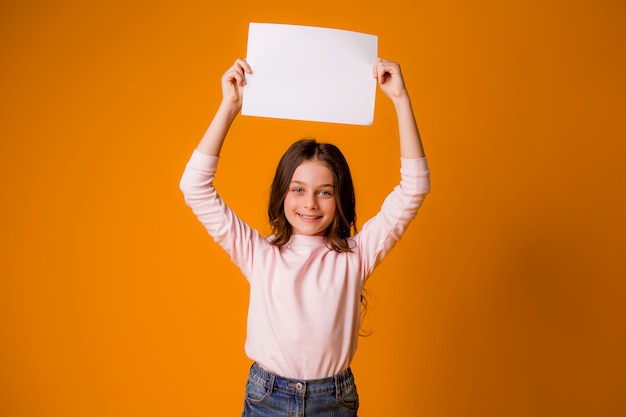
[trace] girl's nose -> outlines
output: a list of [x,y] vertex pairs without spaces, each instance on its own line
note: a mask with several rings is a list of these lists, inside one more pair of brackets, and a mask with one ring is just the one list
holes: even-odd
[[317,200],[314,195],[311,195],[310,197],[309,195],[305,201],[305,208],[312,209],[316,209],[317,207]]

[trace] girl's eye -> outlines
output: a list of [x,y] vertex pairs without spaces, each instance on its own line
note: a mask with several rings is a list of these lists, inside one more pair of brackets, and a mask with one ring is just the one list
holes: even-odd
[[332,196],[331,192],[326,190],[322,190],[321,192],[320,190],[320,195],[325,196]]
[[301,193],[303,191],[302,188],[295,188],[291,190],[296,193]]

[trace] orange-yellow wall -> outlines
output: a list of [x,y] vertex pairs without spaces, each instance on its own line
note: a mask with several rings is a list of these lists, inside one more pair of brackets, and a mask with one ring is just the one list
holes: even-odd
[[[248,285],[186,208],[177,186],[183,167],[220,101],[219,77],[236,57],[244,56],[249,21],[336,27],[379,35],[379,55],[402,63],[431,165],[433,190],[407,235],[369,283],[377,301],[370,323],[375,335],[362,339],[354,365],[362,400],[361,416],[626,416],[626,300],[625,229],[626,3],[617,0],[401,1],[236,2],[116,0],[100,1],[22,1],[0,3],[0,233],[0,415],[9,417],[88,416],[234,416],[240,414],[248,362],[243,352]],[[356,180],[360,223],[373,214],[397,179],[398,151],[392,107],[379,93],[374,126],[361,127],[239,117],[223,150],[218,186],[225,199],[254,226],[267,231],[264,214],[269,184],[277,158],[290,142],[304,135],[336,142],[347,154]]]

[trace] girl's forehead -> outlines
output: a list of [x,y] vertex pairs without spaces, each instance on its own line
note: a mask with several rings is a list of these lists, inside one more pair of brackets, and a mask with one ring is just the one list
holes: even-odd
[[292,181],[309,182],[321,182],[330,184],[334,184],[334,176],[330,168],[324,163],[316,159],[310,159],[302,162],[296,169],[292,177]]

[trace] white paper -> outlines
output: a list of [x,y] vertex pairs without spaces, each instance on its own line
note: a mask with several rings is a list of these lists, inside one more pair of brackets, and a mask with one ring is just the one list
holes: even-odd
[[378,36],[343,30],[305,26],[257,23],[250,23],[246,58],[254,73],[246,75],[247,83],[244,89],[242,115],[362,125],[372,125],[376,90],[376,81],[372,74],[372,67],[377,57]]

